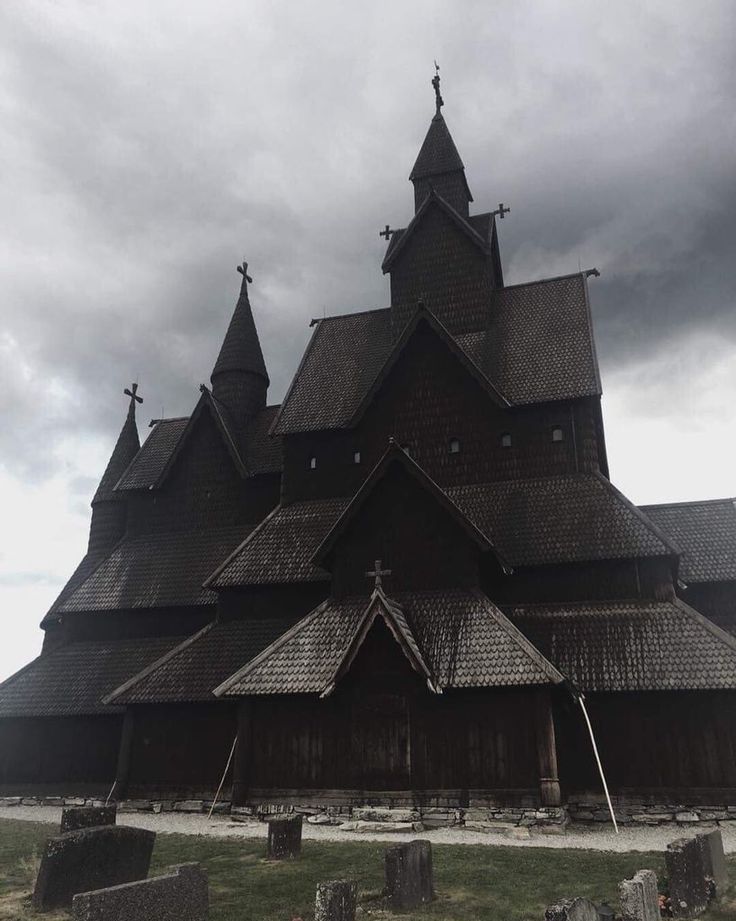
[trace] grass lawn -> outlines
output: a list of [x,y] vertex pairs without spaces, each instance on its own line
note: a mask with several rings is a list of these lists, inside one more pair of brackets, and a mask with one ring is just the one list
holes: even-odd
[[[402,915],[406,921],[440,919],[447,921],[496,921],[541,921],[545,907],[558,897],[574,894],[617,905],[617,882],[641,868],[653,868],[661,878],[664,872],[662,855],[654,853],[614,853],[536,848],[436,845],[433,849],[437,901],[423,910]],[[172,864],[200,860],[209,870],[212,921],[289,921],[297,915],[306,921],[312,920],[315,888],[318,881],[346,877],[359,881],[359,917],[389,918],[379,899],[383,881],[383,851],[390,842],[304,842],[302,858],[298,861],[274,863],[263,860],[264,840],[238,840],[159,834],[154,851],[151,875]],[[0,819],[0,920],[25,921],[30,918],[58,919],[69,916],[53,913],[34,915],[25,900],[32,887],[41,848],[54,826]],[[710,921],[732,921],[736,916],[736,899],[726,899],[703,917]],[[732,878],[736,879],[736,856],[729,859]]]

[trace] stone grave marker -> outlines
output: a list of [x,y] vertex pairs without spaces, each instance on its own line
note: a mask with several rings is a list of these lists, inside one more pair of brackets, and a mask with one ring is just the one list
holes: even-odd
[[116,825],[75,830],[48,839],[44,849],[32,899],[34,908],[42,911],[53,908],[70,906],[75,894],[142,879],[147,876],[155,838],[154,831]]
[[547,908],[544,917],[545,921],[598,921],[599,918],[597,909],[593,902],[584,898],[575,898],[571,899],[562,899]]
[[315,921],[355,921],[357,900],[357,885],[354,881],[336,880],[321,883],[317,885],[315,904]]
[[60,832],[63,833],[83,828],[116,825],[117,807],[116,803],[108,806],[66,807],[62,809]]
[[696,839],[700,842],[703,853],[703,865],[706,876],[714,881],[716,896],[720,896],[729,883],[728,871],[723,848],[722,834],[720,830],[715,830],[711,832],[696,835]]
[[665,861],[669,879],[670,907],[675,918],[693,918],[706,910],[710,894],[706,871],[703,846],[696,837],[678,839],[668,844],[665,854]]
[[208,880],[206,870],[196,862],[171,867],[162,875],[124,884],[75,895],[72,904],[73,921],[167,921],[208,921],[209,913]]
[[386,849],[385,855],[385,880],[387,896],[392,909],[409,910],[430,902],[434,897],[432,858],[431,843],[426,840],[416,840]]
[[623,880],[619,885],[621,911],[622,921],[660,921],[660,915],[657,880],[656,874],[651,870],[644,869],[636,872],[632,879]]
[[297,815],[279,816],[268,820],[268,832],[267,855],[269,859],[278,859],[295,858],[300,856],[301,849],[303,816]]

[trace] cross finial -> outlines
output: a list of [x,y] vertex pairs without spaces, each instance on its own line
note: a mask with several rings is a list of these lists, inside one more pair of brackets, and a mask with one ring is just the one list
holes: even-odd
[[379,232],[379,236],[384,237],[388,243],[390,238],[396,231],[390,228],[389,224],[386,224],[384,230]]
[[439,73],[440,69],[438,64],[435,59],[434,63],[435,69],[435,75],[431,81],[435,91],[436,101],[436,115],[440,115],[440,109],[445,104],[440,93],[440,78]]
[[388,576],[392,574],[391,569],[382,569],[382,560],[376,559],[374,565],[374,570],[365,572],[366,577],[371,578],[375,578],[375,583],[374,588],[377,589],[382,586],[382,576]]
[[252,278],[248,274],[248,264],[245,260],[243,263],[237,266],[237,271],[243,276],[245,281],[252,284]]
[[134,407],[136,402],[141,404],[143,402],[143,398],[137,395],[138,383],[133,381],[130,388],[125,388],[123,393],[131,398],[130,403],[131,408]]
[[503,219],[505,215],[511,211],[510,207],[506,207],[503,203],[499,203],[498,209],[491,213],[494,215],[499,215],[500,218]]

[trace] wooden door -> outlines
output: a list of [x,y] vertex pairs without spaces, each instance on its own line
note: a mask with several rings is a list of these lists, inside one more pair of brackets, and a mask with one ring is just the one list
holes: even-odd
[[354,698],[352,710],[352,748],[358,788],[368,790],[410,790],[410,734],[408,701],[405,694],[388,691],[365,691]]

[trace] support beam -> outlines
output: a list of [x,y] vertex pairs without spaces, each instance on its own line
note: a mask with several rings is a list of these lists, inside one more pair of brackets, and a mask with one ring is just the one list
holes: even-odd
[[126,799],[130,770],[132,748],[135,725],[134,714],[132,709],[128,706],[124,716],[117,762],[115,782],[110,798],[116,800]]
[[232,804],[241,805],[245,804],[250,783],[251,746],[252,738],[252,702],[248,699],[242,699],[238,705],[237,720],[237,739],[233,759]]
[[535,721],[539,778],[541,805],[546,806],[559,806],[561,802],[561,795],[558,771],[555,732],[550,688],[541,688],[535,694]]

